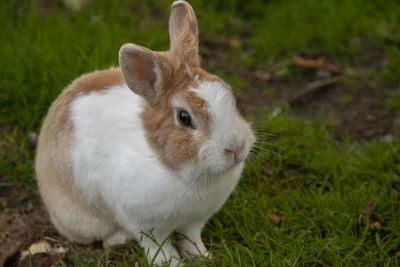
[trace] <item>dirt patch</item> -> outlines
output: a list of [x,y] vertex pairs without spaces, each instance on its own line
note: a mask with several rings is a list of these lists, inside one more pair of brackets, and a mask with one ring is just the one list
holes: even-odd
[[103,257],[105,252],[100,241],[87,246],[82,246],[70,242],[60,235],[50,221],[48,214],[37,193],[31,192],[19,186],[1,187],[0,194],[0,266],[36,266],[40,267],[49,266],[58,266],[62,259],[67,266],[74,265],[74,262],[70,262],[68,257],[73,254],[77,255],[84,251],[95,257]]
[[0,216],[0,227],[2,231],[0,238],[0,264],[4,264],[6,266],[11,266],[19,260],[21,251],[25,250],[27,248],[33,243],[41,240],[46,236],[53,235],[56,233],[49,222],[47,217],[42,215],[46,212],[38,208],[33,210],[28,212],[20,211],[2,213]]
[[8,187],[4,187],[0,192],[0,201],[1,205],[0,207],[0,211],[11,212],[14,210],[18,210],[22,212],[28,212],[34,208],[32,207],[40,202],[39,198],[33,193],[21,187],[15,186],[10,186]]
[[391,88],[375,88],[361,81],[349,92],[349,88],[340,84],[334,86],[321,95],[312,99],[307,103],[293,107],[299,116],[308,117],[308,116],[317,117],[329,116],[333,118],[334,124],[334,133],[336,137],[349,137],[354,140],[368,140],[381,137],[392,133],[392,121],[396,118],[385,111],[382,106]]
[[31,245],[40,241],[48,239],[52,247],[68,246],[68,244],[56,231],[50,222],[46,212],[40,202],[39,196],[21,187],[15,186],[3,188],[0,192],[2,211],[0,214],[0,266],[14,266],[18,265],[27,266],[47,266],[56,265],[60,259],[65,258],[65,253],[37,253],[32,256],[21,258],[22,252],[27,250]]
[[[355,77],[351,85],[347,85],[346,81],[321,87],[314,93],[301,98],[297,98],[308,84],[319,79],[315,74],[309,74],[296,83],[277,81],[271,82],[271,86],[275,88],[276,92],[272,101],[270,96],[266,101],[278,107],[289,103],[294,115],[304,118],[310,118],[320,120],[329,120],[333,125],[333,133],[335,137],[340,138],[347,137],[353,140],[369,140],[393,134],[393,123],[397,118],[385,111],[383,105],[388,96],[390,91],[394,89],[390,87],[377,87],[373,86],[362,77]],[[257,93],[257,103],[261,102],[263,95]]]

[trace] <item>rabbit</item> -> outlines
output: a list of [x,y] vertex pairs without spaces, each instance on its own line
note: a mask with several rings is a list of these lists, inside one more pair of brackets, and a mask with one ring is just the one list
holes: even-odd
[[[115,67],[82,75],[71,83],[52,104],[44,121],[39,136],[36,159],[36,174],[39,190],[52,222],[61,235],[73,242],[87,244],[102,240],[104,248],[136,240],[144,250],[149,262],[160,265],[167,261],[173,266],[178,265],[182,256],[189,261],[198,256],[211,257],[201,238],[202,228],[212,215],[219,210],[237,185],[247,157],[256,139],[250,125],[238,112],[234,96],[229,85],[220,78],[201,69],[198,48],[198,24],[192,7],[186,1],[176,1],[172,3],[169,23],[170,49],[164,52],[156,52],[135,44],[124,44],[119,51],[119,68]],[[173,233],[181,236],[174,247],[169,237]]]

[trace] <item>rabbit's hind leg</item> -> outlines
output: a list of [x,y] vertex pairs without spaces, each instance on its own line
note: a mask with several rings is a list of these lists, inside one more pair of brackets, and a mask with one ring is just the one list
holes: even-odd
[[47,205],[49,208],[49,212],[51,220],[61,234],[71,241],[81,244],[89,244],[98,240],[102,240],[118,229],[114,223],[110,222],[110,220],[94,214],[94,212],[85,207],[74,199],[60,193],[58,194],[59,200],[57,204],[53,206],[52,204]]

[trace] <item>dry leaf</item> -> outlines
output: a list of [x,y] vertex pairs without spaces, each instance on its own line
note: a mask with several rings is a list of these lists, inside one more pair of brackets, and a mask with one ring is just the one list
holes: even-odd
[[281,217],[275,214],[267,214],[267,217],[276,225],[278,225],[281,221]]
[[360,213],[366,216],[371,220],[376,220],[377,218],[377,213],[375,212],[375,208],[373,204],[369,203],[368,203],[364,209],[364,210],[360,211],[362,212]]
[[233,37],[229,39],[229,45],[234,48],[240,48],[242,47],[242,43],[240,39]]
[[271,73],[267,72],[255,71],[254,73],[253,71],[253,76],[258,79],[263,81],[267,81],[271,79],[272,77]]
[[32,131],[28,133],[28,140],[29,144],[33,147],[36,147],[37,145],[38,138],[38,134],[35,132]]
[[28,249],[21,252],[21,255],[20,260],[22,260],[26,257],[30,255],[34,255],[40,253],[50,253],[52,249],[51,245],[46,241],[45,240],[41,240],[41,241],[31,244]]
[[369,230],[380,229],[381,227],[381,223],[377,221],[373,222],[369,225]]
[[[369,222],[369,226],[368,229],[371,230],[380,229],[382,224],[380,218],[382,214],[378,214],[375,210],[374,204],[368,203],[362,212],[360,213],[368,217]],[[364,226],[363,228],[365,229]]]
[[57,246],[53,247],[50,244],[50,243],[45,240],[43,240],[39,241],[39,242],[31,244],[28,249],[21,252],[20,261],[23,261],[25,257],[29,256],[30,255],[34,256],[33,255],[41,253],[54,254],[65,254],[68,250],[68,249],[61,246]]

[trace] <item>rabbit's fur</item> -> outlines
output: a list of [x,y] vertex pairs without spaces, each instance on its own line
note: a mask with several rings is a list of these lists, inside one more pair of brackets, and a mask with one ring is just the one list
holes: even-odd
[[[85,244],[102,239],[104,246],[112,246],[134,239],[144,248],[149,260],[157,264],[171,260],[176,266],[180,255],[188,259],[196,255],[208,256],[208,252],[201,239],[201,229],[210,217],[221,207],[235,187],[241,174],[245,160],[255,139],[248,123],[238,113],[234,97],[229,86],[219,78],[201,69],[198,53],[197,21],[191,6],[184,1],[177,1],[172,4],[169,27],[172,47],[166,52],[155,52],[135,44],[125,44],[120,51],[120,68],[113,68],[84,75],[72,82],[53,103],[44,122],[40,133],[36,161],[36,170],[39,189],[52,221],[61,234],[72,241]],[[158,254],[159,246],[174,231],[179,233],[178,250],[167,240]],[[190,125],[184,124],[185,111],[190,117]]]

